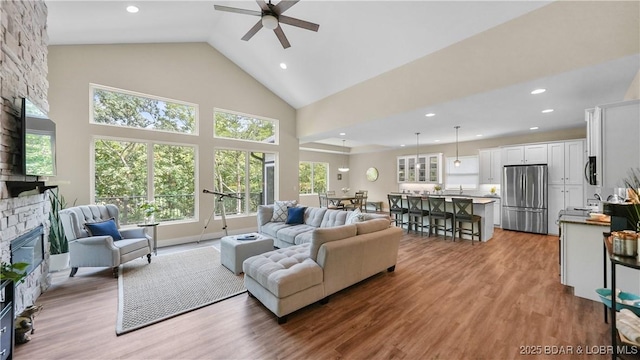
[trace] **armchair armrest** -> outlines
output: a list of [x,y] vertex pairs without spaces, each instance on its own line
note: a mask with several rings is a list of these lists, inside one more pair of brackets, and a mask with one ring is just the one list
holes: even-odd
[[124,239],[140,238],[144,238],[151,239],[151,237],[150,236],[146,234],[145,229],[141,227],[135,227],[137,228],[133,228],[119,229],[119,230],[121,234]]
[[69,242],[70,262],[70,267],[101,266],[107,266],[112,267],[120,264],[119,250],[114,244],[114,239],[110,236],[90,236],[92,237],[80,238]]

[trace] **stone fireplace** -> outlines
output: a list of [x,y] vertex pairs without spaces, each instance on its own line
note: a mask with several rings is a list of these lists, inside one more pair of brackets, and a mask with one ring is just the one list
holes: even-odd
[[40,226],[42,233],[42,259],[38,265],[34,265],[24,282],[17,285],[15,293],[15,310],[18,314],[27,306],[33,304],[41,293],[49,286],[48,273],[49,246],[48,242],[49,216],[50,205],[47,195],[38,193],[14,198],[7,189],[7,182],[11,181],[22,182],[43,180],[21,175],[20,139],[21,135],[18,109],[21,98],[26,97],[36,102],[39,107],[48,110],[47,94],[48,90],[47,69],[48,40],[47,31],[47,7],[44,1],[0,1],[0,198],[0,261],[7,263],[11,262],[11,245],[14,240]]

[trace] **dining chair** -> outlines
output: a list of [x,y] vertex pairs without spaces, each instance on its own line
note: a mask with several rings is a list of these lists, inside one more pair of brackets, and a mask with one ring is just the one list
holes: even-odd
[[333,209],[337,210],[339,209],[343,209],[343,207],[341,203],[340,206],[336,205],[333,201],[329,201],[327,193],[320,193],[318,194],[319,198],[320,207],[323,208]]
[[367,206],[368,198],[368,190],[359,190],[356,192],[364,194],[363,195],[363,197],[361,210],[365,212],[368,212]]
[[355,193],[355,198],[345,205],[345,210],[353,210],[357,209],[361,211],[362,212],[365,203],[364,201],[365,197],[364,193],[358,191],[358,192]]
[[[344,209],[344,205],[340,200],[336,200],[328,199],[328,208],[333,209],[338,209],[342,210]],[[337,193],[333,190],[327,190],[326,194],[327,196],[328,197],[337,195],[335,194]]]
[[[453,213],[446,211],[445,197],[428,196],[427,198],[429,209],[429,235],[431,237],[432,229],[435,230],[436,237],[438,234],[438,230],[442,230],[445,240],[448,231],[454,239],[454,228]],[[450,220],[450,226],[447,228],[447,220]]]
[[389,204],[390,214],[394,216],[394,218],[390,220],[397,226],[399,225],[401,227],[406,224],[407,224],[404,220],[404,214],[408,214],[408,209],[404,205],[404,201],[401,195],[389,194],[387,195]]
[[423,236],[424,228],[430,226],[424,224],[424,218],[429,216],[429,210],[425,208],[424,202],[422,196],[407,196],[408,212],[408,225],[407,234],[411,229],[413,224],[417,233],[419,227],[421,236]]
[[[481,216],[473,214],[473,200],[469,198],[452,198],[454,210],[454,216],[453,220],[454,224],[454,242],[456,232],[462,240],[462,234],[466,234],[471,236],[472,244],[473,246],[474,237],[477,236],[480,243],[481,241]],[[471,229],[464,228],[461,223],[471,223]],[[474,228],[476,223],[478,224],[477,232]]]

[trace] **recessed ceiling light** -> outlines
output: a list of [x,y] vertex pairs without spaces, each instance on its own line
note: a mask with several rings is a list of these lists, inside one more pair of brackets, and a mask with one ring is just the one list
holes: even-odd
[[440,142],[440,140],[434,140],[434,142]]
[[424,115],[427,117],[432,117],[436,115],[435,113],[428,113]]
[[482,137],[484,135],[480,134],[475,135],[478,137]]
[[546,109],[541,112],[543,113],[550,113],[554,111],[554,109]]
[[137,13],[139,10],[140,9],[136,6],[132,5],[128,6],[127,5],[126,11],[130,13]]
[[536,89],[532,91],[531,90],[531,94],[536,95],[536,94],[540,94],[546,92],[546,89],[542,88],[538,88],[540,89]]
[[405,144],[401,144],[400,147],[405,147]]
[[540,128],[536,126],[537,127],[530,127],[530,130],[536,130]]
[[285,69],[287,69],[287,67],[286,63],[280,63],[280,68],[284,70]]
[[339,133],[340,136],[344,136],[347,134],[344,132]]

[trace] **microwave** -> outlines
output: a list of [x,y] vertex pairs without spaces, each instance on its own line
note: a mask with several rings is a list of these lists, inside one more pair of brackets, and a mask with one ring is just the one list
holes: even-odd
[[595,156],[589,156],[587,162],[585,166],[585,179],[589,185],[597,185],[597,170],[596,166],[597,164],[597,160]]

